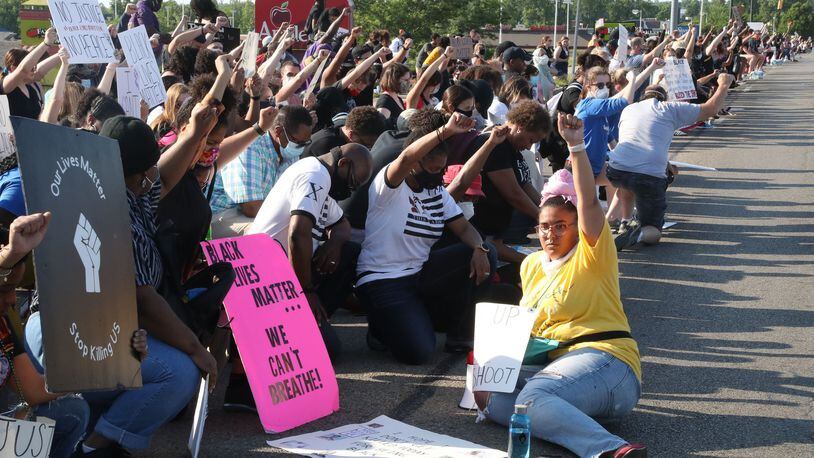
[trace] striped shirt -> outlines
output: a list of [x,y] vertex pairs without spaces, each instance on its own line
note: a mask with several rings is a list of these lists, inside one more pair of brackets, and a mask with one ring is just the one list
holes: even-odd
[[131,224],[136,276],[136,286],[150,285],[158,289],[163,273],[163,268],[159,250],[155,240],[157,229],[155,217],[161,194],[161,182],[159,178],[148,192],[138,197],[128,189],[127,194]]
[[418,273],[428,258],[433,245],[441,236],[447,223],[463,216],[462,211],[443,187],[416,192],[407,185],[406,181],[392,189],[385,180],[387,166],[375,177],[369,189],[369,205],[365,227],[365,237],[357,267],[358,279],[357,286],[376,280],[399,278]]

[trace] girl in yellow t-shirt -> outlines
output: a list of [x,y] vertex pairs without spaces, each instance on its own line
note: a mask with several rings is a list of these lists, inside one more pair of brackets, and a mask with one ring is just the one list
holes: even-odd
[[630,336],[605,340],[593,334],[612,332],[629,336],[630,328],[620,300],[616,251],[610,230],[596,196],[594,176],[585,149],[582,123],[577,117],[561,115],[558,121],[560,133],[569,145],[574,173],[573,179],[567,171],[560,171],[550,179],[543,191],[538,231],[543,250],[526,258],[521,267],[523,294],[521,305],[538,310],[538,316],[532,331],[533,337],[565,341],[582,337],[584,341],[548,353],[546,366],[525,366],[515,393],[476,393],[477,404],[487,418],[507,426],[515,404],[527,404],[533,436],[564,446],[581,457],[646,457],[646,447],[630,443],[608,432],[596,421],[621,418],[632,411],[640,396],[641,365],[637,344]]

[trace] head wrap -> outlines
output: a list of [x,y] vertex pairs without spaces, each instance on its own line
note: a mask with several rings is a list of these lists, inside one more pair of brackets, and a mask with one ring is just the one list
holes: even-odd
[[561,169],[551,176],[544,186],[542,193],[541,206],[549,199],[560,196],[575,206],[577,205],[577,195],[572,175],[566,169]]

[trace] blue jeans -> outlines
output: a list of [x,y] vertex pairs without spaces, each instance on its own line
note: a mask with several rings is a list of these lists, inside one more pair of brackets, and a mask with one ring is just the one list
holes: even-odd
[[666,197],[667,179],[639,173],[618,170],[608,166],[606,176],[613,186],[627,190],[634,193],[638,217],[641,226],[652,226],[661,230],[664,222],[664,218],[667,207]]
[[630,366],[610,354],[594,349],[581,349],[570,352],[545,366],[523,366],[516,390],[512,393],[492,393],[484,413],[490,420],[508,426],[515,404],[526,404],[531,422],[532,434],[541,439],[561,445],[581,457],[595,457],[606,451],[615,450],[628,443],[604,429],[597,421],[613,421],[625,416],[633,410],[641,394],[640,383]]
[[428,361],[436,348],[435,323],[446,330],[448,338],[466,340],[471,339],[474,331],[474,307],[477,299],[488,292],[496,261],[496,250],[490,245],[489,259],[491,267],[491,276],[476,287],[474,279],[469,278],[472,249],[460,242],[431,252],[420,273],[405,277],[372,281],[356,288],[361,303],[368,313],[369,331],[373,336],[387,346],[398,360],[407,364],[422,364]]
[[[161,426],[173,419],[190,401],[197,391],[198,384],[201,378],[200,372],[188,355],[148,335],[149,355],[141,362],[141,371],[143,387],[135,390],[118,390],[103,392],[91,392],[82,394],[90,406],[92,416],[90,424],[95,424],[94,431],[128,449],[144,449],[148,447],[152,434]],[[26,348],[30,355],[36,359],[44,366],[39,313],[34,313],[29,319],[26,325]]]
[[87,402],[79,396],[74,397],[65,397],[34,407],[34,414],[54,420],[55,424],[54,434],[50,454],[50,458],[67,458],[73,453],[77,445],[85,434],[90,417],[90,412]]

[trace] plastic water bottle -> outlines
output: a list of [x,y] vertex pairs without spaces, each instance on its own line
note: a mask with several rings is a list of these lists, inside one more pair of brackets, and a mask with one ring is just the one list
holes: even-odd
[[530,426],[530,420],[527,414],[527,406],[523,404],[517,404],[510,421],[509,431],[508,458],[529,458],[530,454],[531,433]]

